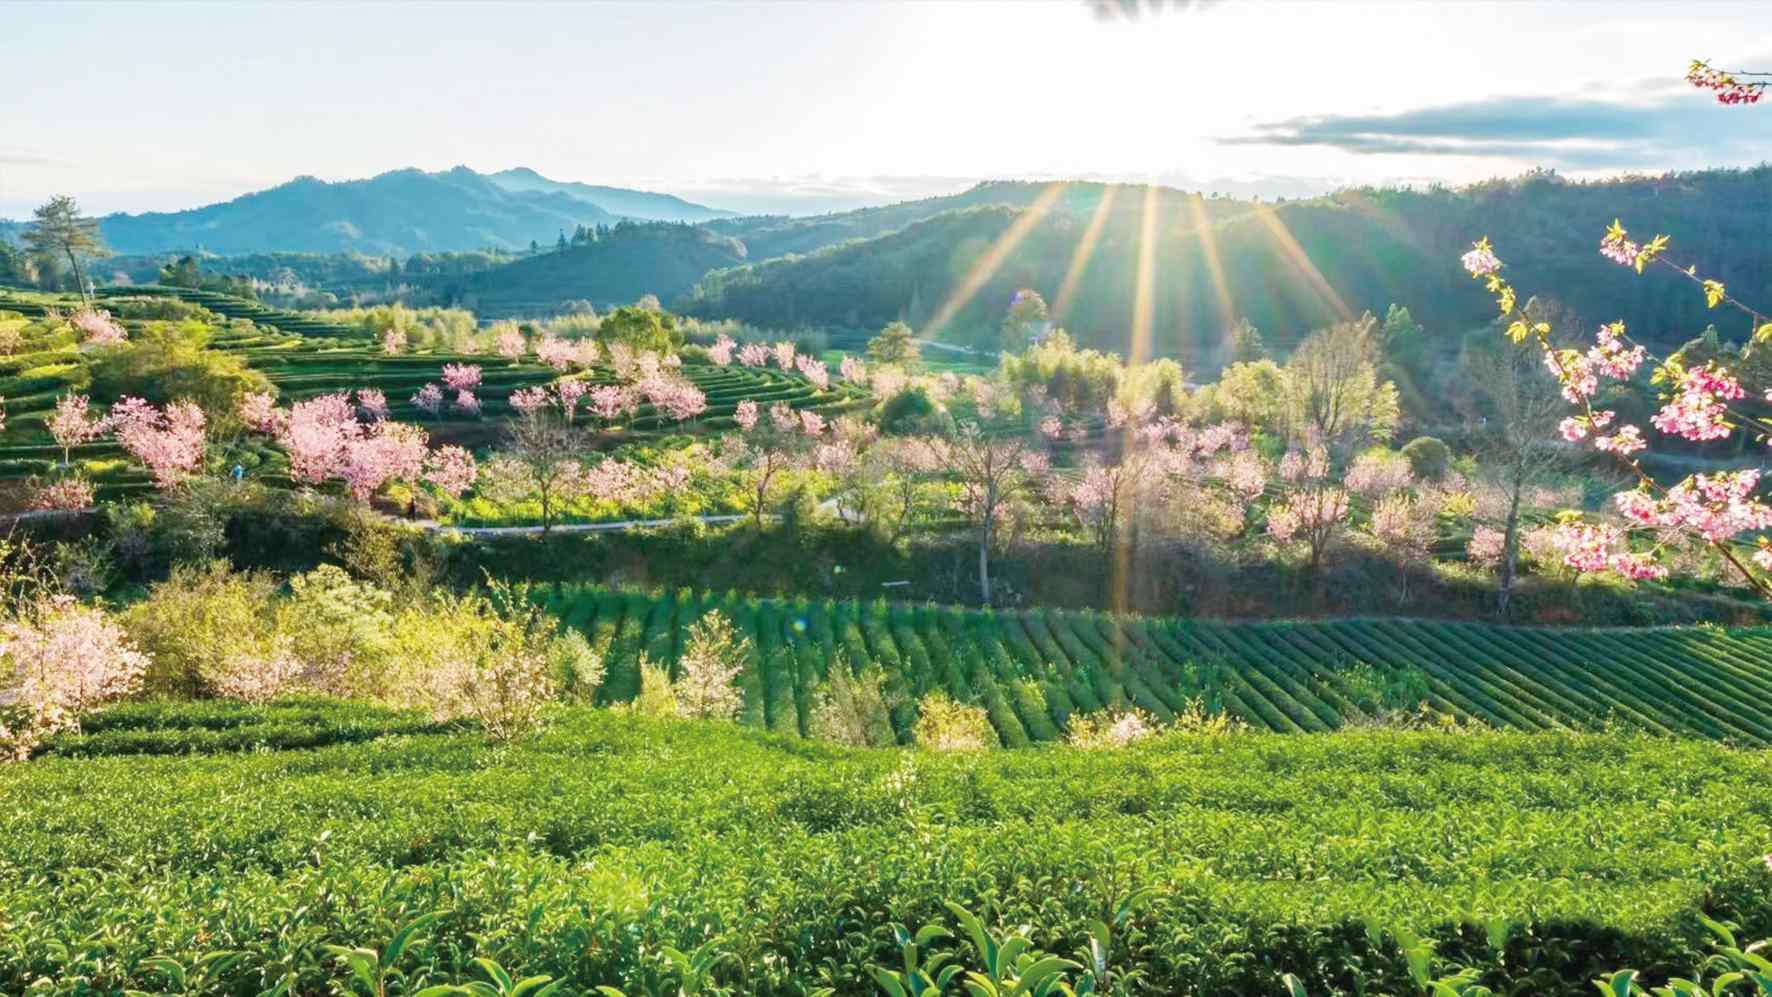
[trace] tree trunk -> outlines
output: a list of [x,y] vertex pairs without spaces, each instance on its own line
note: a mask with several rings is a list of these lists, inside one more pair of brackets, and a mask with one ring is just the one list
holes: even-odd
[[68,247],[66,252],[75,276],[78,289],[84,305],[90,308],[92,303],[87,288],[86,281],[77,257],[72,248]]
[[1504,623],[1508,615],[1511,592],[1517,570],[1519,509],[1524,477],[1524,458],[1516,461],[1515,472],[1511,485],[1510,503],[1505,525],[1504,550],[1498,573],[1497,606],[1497,618]]
[[981,530],[978,564],[982,605],[989,608],[992,604],[992,594],[989,570],[989,551],[991,540],[991,530],[990,519],[988,515]]

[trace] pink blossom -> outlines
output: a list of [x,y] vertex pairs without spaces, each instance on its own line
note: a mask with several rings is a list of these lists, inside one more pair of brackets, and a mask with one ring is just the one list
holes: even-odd
[[737,403],[734,413],[734,420],[741,430],[748,432],[754,428],[758,421],[759,415],[758,405],[754,400],[746,399]]
[[545,388],[539,387],[525,387],[512,392],[508,400],[512,407],[525,416],[532,415],[549,406],[551,401]]
[[1243,451],[1221,461],[1218,466],[1218,472],[1232,491],[1246,499],[1252,499],[1262,494],[1266,487],[1266,470],[1259,456],[1251,451]]
[[332,476],[343,458],[347,445],[361,434],[362,429],[346,396],[341,392],[303,400],[292,405],[279,441],[288,454],[291,477],[298,481],[316,484]]
[[474,483],[477,477],[477,468],[472,454],[463,448],[455,445],[446,445],[431,452],[426,458],[422,474],[425,480],[447,495],[457,498],[468,490]]
[[797,358],[795,362],[797,369],[819,390],[829,389],[830,381],[827,365],[823,362],[804,355]]
[[129,696],[137,690],[151,660],[129,641],[125,632],[98,609],[81,606],[70,597],[60,596],[39,605],[25,618],[0,626],[0,651],[12,671],[14,703],[26,712],[24,732],[10,732],[14,757],[22,759],[39,737],[62,730],[78,729],[80,715],[100,705]]
[[1042,477],[1050,471],[1050,460],[1045,453],[1035,450],[1023,451],[1019,459],[1020,466],[1025,473],[1035,477]]
[[91,481],[77,475],[69,475],[38,486],[33,489],[30,500],[30,507],[35,510],[74,511],[92,507],[96,491]]
[[738,350],[738,358],[740,365],[748,367],[761,367],[767,364],[771,355],[767,347],[758,343],[747,343]]
[[1055,416],[1048,415],[1039,422],[1039,430],[1043,436],[1049,440],[1057,440],[1062,433],[1062,422]]
[[1633,425],[1624,425],[1615,434],[1595,436],[1594,444],[1597,449],[1606,452],[1610,452],[1623,456],[1628,456],[1646,448],[1646,443],[1637,427]]
[[1492,566],[1500,563],[1505,553],[1505,532],[1486,526],[1476,526],[1466,549],[1467,555],[1473,563],[1486,566]]
[[796,353],[794,344],[790,341],[781,341],[774,344],[773,351],[773,358],[778,367],[785,371],[794,370]]
[[1474,277],[1490,276],[1501,268],[1501,263],[1485,241],[1478,243],[1460,258],[1465,269]]
[[1300,526],[1299,517],[1290,507],[1282,504],[1270,507],[1267,514],[1266,533],[1277,542],[1283,544],[1289,543],[1296,534]]
[[327,470],[343,479],[349,493],[359,501],[366,500],[389,480],[414,480],[419,476],[426,457],[427,436],[419,427],[384,420],[377,422],[365,432],[360,428],[344,433],[342,446],[334,467]]
[[1571,442],[1578,442],[1586,438],[1588,434],[1588,420],[1584,417],[1577,417],[1571,416],[1563,419],[1559,424],[1559,431],[1564,440]]
[[[1345,475],[1344,484],[1351,490],[1359,494],[1374,497],[1409,487],[1414,482],[1408,462],[1400,458],[1388,458],[1372,454],[1365,454],[1356,458]],[[1325,452],[1324,463],[1328,460]]]
[[372,420],[384,420],[388,418],[390,413],[388,404],[384,392],[378,389],[370,388],[361,388],[356,391],[357,406]]
[[659,491],[668,494],[678,492],[684,488],[689,482],[691,475],[689,468],[680,464],[673,464],[657,468],[654,472],[654,483]]
[[404,332],[397,329],[389,329],[381,336],[381,348],[385,354],[392,355],[400,353],[407,344],[407,337]]
[[589,385],[582,381],[576,380],[565,380],[557,383],[555,387],[558,401],[565,419],[569,422],[573,420],[578,402],[586,393],[589,389]]
[[577,361],[577,350],[573,344],[551,335],[544,335],[536,346],[536,354],[539,360],[557,370],[565,370]]
[[525,353],[528,347],[521,331],[514,327],[507,326],[496,336],[495,343],[496,352],[500,355],[512,360],[519,360]]
[[1572,521],[1559,524],[1553,536],[1554,547],[1562,556],[1564,565],[1580,572],[1596,572],[1606,570],[1612,562],[1612,550],[1622,538],[1621,530],[1613,526]]
[[734,348],[738,344],[723,332],[717,338],[714,344],[706,352],[710,362],[722,367],[728,366],[732,362]]
[[777,432],[790,433],[796,430],[800,425],[798,417],[790,405],[783,401],[777,401],[769,408],[769,415],[774,428]]
[[48,419],[47,424],[53,439],[64,451],[64,465],[68,460],[68,450],[96,438],[104,432],[105,421],[89,414],[89,400],[88,396],[69,393],[58,399],[54,414]]
[[441,388],[434,383],[428,383],[412,396],[411,401],[420,410],[435,416],[440,410],[444,396]]
[[1634,581],[1657,580],[1667,577],[1668,569],[1655,561],[1652,555],[1647,553],[1614,553],[1609,559],[1608,566],[1621,575]]
[[1626,349],[1622,341],[1624,327],[1621,321],[1600,327],[1596,337],[1596,346],[1587,351],[1586,358],[1592,368],[1614,379],[1625,380],[1632,376],[1647,357],[1646,349],[1640,345]]
[[1641,253],[1641,247],[1627,239],[1625,231],[1615,225],[1600,242],[1600,252],[1604,256],[1624,266],[1635,266]]
[[1675,395],[1651,419],[1652,424],[1662,432],[1697,441],[1727,438],[1735,428],[1728,420],[1726,402],[1743,398],[1745,393],[1738,381],[1712,363],[1704,367],[1685,370]]
[[679,377],[655,374],[642,381],[637,387],[640,393],[645,396],[654,407],[671,419],[681,421],[695,417],[706,409],[705,394],[686,380]]
[[1573,404],[1580,404],[1593,395],[1598,387],[1598,379],[1592,365],[1584,355],[1573,350],[1546,350],[1544,354],[1545,367],[1559,380],[1564,398]]
[[69,321],[83,336],[83,343],[88,346],[97,347],[119,345],[127,342],[127,334],[123,327],[114,320],[107,311],[83,309],[74,313]]
[[471,391],[482,382],[482,368],[476,364],[445,364],[442,370],[442,379],[447,387],[458,392]]
[[452,409],[471,416],[479,416],[481,412],[481,404],[473,391],[464,388],[458,391],[456,397],[452,403]]
[[839,372],[844,379],[859,386],[865,386],[869,378],[863,361],[852,355],[845,355],[840,362]]
[[146,465],[158,488],[169,488],[184,480],[200,466],[205,452],[206,436],[206,417],[194,402],[183,400],[172,403],[159,411],[141,399],[125,397],[112,409],[111,417],[119,442],[126,451]]
[[591,389],[589,393],[589,409],[596,417],[605,421],[611,421],[625,414],[630,414],[637,408],[638,399],[632,389],[618,385],[602,385]]
[[815,437],[823,433],[826,427],[825,421],[819,413],[809,410],[803,410],[798,413],[802,430],[806,435]]
[[909,378],[901,371],[895,368],[888,367],[875,371],[870,377],[870,384],[874,398],[881,400],[889,399],[900,393],[909,383]]
[[251,429],[257,432],[276,432],[282,415],[276,408],[276,398],[271,397],[270,391],[250,391],[239,402],[239,420],[246,424],[246,429]]

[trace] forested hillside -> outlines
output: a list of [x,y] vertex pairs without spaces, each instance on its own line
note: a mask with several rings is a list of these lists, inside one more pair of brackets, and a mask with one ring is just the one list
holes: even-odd
[[428,289],[433,302],[470,307],[478,314],[492,317],[546,315],[560,310],[565,301],[589,301],[600,309],[633,301],[648,293],[667,300],[687,293],[701,276],[713,269],[741,264],[746,258],[743,244],[698,227],[665,223],[638,224],[624,223],[600,231],[601,237],[475,273],[427,279],[408,274],[408,279]]
[[[1741,291],[1763,289],[1772,261],[1763,233],[1772,222],[1772,166],[1576,184],[1546,173],[1456,189],[1353,189],[1320,199],[1253,208],[1242,202],[1158,195],[1152,207],[1152,352],[1208,361],[1238,316],[1253,320],[1271,344],[1282,347],[1341,316],[1401,303],[1431,329],[1452,331],[1489,321],[1494,303],[1458,267],[1458,255],[1485,234],[1503,249],[1519,286],[1562,300],[1587,322],[1621,318],[1641,337],[1660,346],[1685,341],[1711,321],[1703,302],[1672,273],[1638,279],[1596,254],[1603,227],[1619,216],[1637,233],[1666,232],[1674,237],[1673,255]],[[871,328],[902,318],[921,329],[1018,218],[1021,208],[998,207],[940,214],[878,237],[708,275],[686,305],[692,311],[782,328],[803,324]],[[1090,253],[1080,255],[1101,187],[1077,184],[1096,199],[1059,197],[942,331],[953,339],[988,340],[1016,288],[1035,287],[1060,310],[1059,319],[1086,344],[1126,351],[1136,305],[1140,248],[1146,213],[1143,187],[1119,187]],[[1060,293],[1072,266],[1078,267],[1071,295]],[[748,241],[752,260],[768,255]]]

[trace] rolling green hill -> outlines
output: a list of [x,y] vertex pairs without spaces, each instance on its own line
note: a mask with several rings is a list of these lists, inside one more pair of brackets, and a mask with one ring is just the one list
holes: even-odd
[[[1493,317],[1493,302],[1459,267],[1458,256],[1479,236],[1491,236],[1522,291],[1559,298],[1588,323],[1622,318],[1636,335],[1662,346],[1684,342],[1716,317],[1689,285],[1670,273],[1636,277],[1597,255],[1603,228],[1617,216],[1638,233],[1667,232],[1674,237],[1673,257],[1761,300],[1771,293],[1772,252],[1763,235],[1772,219],[1772,166],[1576,184],[1544,173],[1456,189],[1360,189],[1257,209],[1245,202],[1194,198],[1159,190],[1150,210],[1152,351],[1212,367],[1236,318],[1247,316],[1282,350],[1305,333],[1342,317],[1401,303],[1431,331],[1452,337]],[[873,330],[897,318],[923,328],[1020,216],[1023,204],[991,206],[991,188],[973,193],[983,207],[927,213],[916,204],[762,228],[744,220],[709,224],[746,241],[751,264],[707,276],[684,305],[695,314],[735,318],[763,326],[819,325]],[[1023,236],[941,334],[952,339],[989,341],[1014,290],[1032,286],[1057,307],[1067,274],[1080,267],[1060,319],[1083,343],[1128,352],[1146,219],[1144,188],[1118,186],[1091,253],[1080,255],[1101,185],[1075,185]],[[772,246],[795,245],[784,232],[825,246],[804,256],[770,259]],[[835,232],[812,238],[822,223],[863,239],[835,244]],[[1034,184],[1007,188],[1026,204]]]

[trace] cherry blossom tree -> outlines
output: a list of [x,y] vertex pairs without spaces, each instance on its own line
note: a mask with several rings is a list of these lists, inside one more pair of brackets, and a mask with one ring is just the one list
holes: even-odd
[[47,421],[48,428],[54,441],[63,449],[63,468],[68,467],[71,461],[71,449],[97,438],[104,433],[106,426],[105,420],[91,413],[89,396],[74,394],[70,392],[58,399],[54,412]]
[[380,341],[383,352],[388,355],[396,355],[404,350],[408,342],[406,334],[402,330],[390,328],[383,333]]
[[830,383],[830,378],[828,368],[825,362],[803,355],[796,358],[795,363],[796,369],[810,381],[818,390],[828,390]]
[[[1666,570],[1654,563],[1668,546],[1665,536],[1702,539],[1761,596],[1772,596],[1772,541],[1758,535],[1758,548],[1749,558],[1736,551],[1737,537],[1772,528],[1772,509],[1757,494],[1761,476],[1756,468],[1693,475],[1667,487],[1646,472],[1638,455],[1648,444],[1640,426],[1620,423],[1616,411],[1598,408],[1594,401],[1601,379],[1625,380],[1645,363],[1651,364],[1663,404],[1649,422],[1661,434],[1693,441],[1720,440],[1738,432],[1772,435],[1772,424],[1740,408],[1747,391],[1731,370],[1714,360],[1692,367],[1678,354],[1666,358],[1652,357],[1646,347],[1631,341],[1622,321],[1602,325],[1586,351],[1556,346],[1550,324],[1520,309],[1517,289],[1502,273],[1505,266],[1487,239],[1481,239],[1460,259],[1466,270],[1493,292],[1509,338],[1516,344],[1533,341],[1573,411],[1559,427],[1563,438],[1612,455],[1637,481],[1637,487],[1612,497],[1617,513],[1651,544],[1646,551],[1632,549],[1625,534],[1605,524],[1572,520],[1559,527],[1565,565],[1580,572],[1610,570],[1633,579],[1656,578]],[[1723,284],[1668,259],[1669,237],[1660,234],[1644,243],[1635,242],[1621,223],[1615,220],[1599,241],[1599,254],[1642,275],[1652,265],[1691,281],[1712,308],[1726,307],[1746,319],[1747,354],[1772,339],[1772,319],[1730,295]]]
[[120,445],[129,453],[147,467],[157,486],[163,489],[174,487],[195,473],[202,464],[207,440],[207,419],[201,408],[194,402],[187,400],[176,401],[161,409],[139,398],[124,397],[112,409],[107,421],[113,427]]
[[975,423],[966,423],[949,439],[931,438],[925,441],[933,463],[947,469],[961,487],[958,510],[974,524],[978,540],[978,569],[982,605],[992,605],[993,595],[990,573],[990,556],[998,528],[1014,504],[1023,498],[1036,482],[1038,476],[1029,469],[1038,465],[1029,461],[1031,441],[1019,434],[997,437],[987,434]]
[[852,355],[847,355],[842,358],[839,368],[840,375],[847,381],[858,386],[865,386],[869,380],[865,363],[859,358]]
[[468,392],[478,387],[482,380],[482,367],[477,364],[446,364],[442,369],[442,379],[448,389],[459,392]]
[[13,621],[0,626],[0,705],[0,749],[22,760],[42,737],[62,730],[78,729],[80,716],[94,707],[128,696],[139,687],[150,660],[130,643],[122,629],[98,609],[81,605],[66,595],[42,599]]
[[389,418],[390,412],[384,392],[378,389],[368,388],[361,388],[356,391],[356,399],[358,408],[371,420],[384,420]]
[[444,397],[442,389],[434,383],[427,383],[418,390],[411,398],[411,402],[422,411],[435,417],[440,413]]
[[768,363],[771,356],[769,348],[759,343],[747,343],[738,350],[738,360],[742,367],[763,367]]
[[478,475],[478,469],[472,454],[464,448],[456,445],[445,445],[429,452],[424,461],[422,477],[439,491],[453,498],[458,498],[475,485]]
[[523,413],[507,426],[507,446],[487,462],[480,493],[499,502],[537,501],[540,507],[543,535],[550,533],[559,507],[589,493],[593,482],[584,457],[585,441],[580,433],[544,405]]
[[709,361],[717,366],[725,367],[732,363],[734,350],[737,344],[727,335],[723,333],[716,338],[715,343],[707,349],[707,354]]
[[527,344],[522,332],[512,324],[503,326],[494,338],[495,349],[498,354],[512,361],[520,360],[527,351]]
[[70,316],[69,323],[81,334],[83,346],[94,348],[121,345],[128,341],[127,331],[108,314],[105,310],[81,309]]
[[1772,85],[1772,73],[1716,69],[1703,60],[1694,60],[1689,67],[1686,80],[1697,88],[1713,91],[1719,103],[1730,105],[1747,105],[1756,104],[1762,100],[1768,87]]
[[79,475],[68,475],[45,482],[34,482],[30,490],[30,507],[35,510],[46,511],[75,511],[92,507],[96,491],[91,481]]

